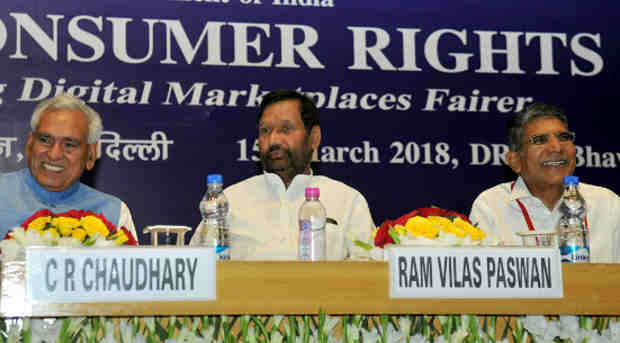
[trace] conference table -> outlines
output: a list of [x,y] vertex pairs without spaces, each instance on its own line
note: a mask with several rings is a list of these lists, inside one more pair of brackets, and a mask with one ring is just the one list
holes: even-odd
[[228,318],[238,315],[259,315],[263,317],[274,315],[316,316],[322,312],[332,316],[348,316],[358,314],[369,316],[435,316],[463,314],[486,316],[498,316],[510,322],[511,318],[523,315],[537,315],[556,316],[561,315],[620,316],[620,293],[616,290],[620,282],[620,264],[562,264],[564,298],[539,299],[389,299],[388,263],[376,261],[349,261],[327,262],[267,261],[250,262],[240,261],[216,262],[216,289],[217,297],[215,301],[108,302],[102,303],[32,304],[30,313],[16,313],[6,309],[0,301],[0,311],[3,317],[96,317],[154,317],[215,316],[224,315]]

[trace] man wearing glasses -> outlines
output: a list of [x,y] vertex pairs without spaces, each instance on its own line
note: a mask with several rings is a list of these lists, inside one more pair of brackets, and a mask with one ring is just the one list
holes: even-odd
[[[508,139],[509,151],[506,155],[506,162],[519,177],[516,181],[500,184],[481,193],[473,203],[470,218],[473,223],[477,223],[482,229],[493,233],[498,236],[500,242],[506,245],[522,245],[521,238],[515,233],[526,230],[555,230],[561,215],[559,208],[563,190],[563,177],[573,175],[576,163],[575,133],[568,130],[567,118],[560,109],[552,105],[538,103],[528,106],[508,122]],[[617,215],[620,211],[620,197],[609,189],[580,182],[579,190],[586,202],[587,220],[590,238],[591,262],[603,263],[620,261],[620,255],[617,251],[620,234],[620,221]]]
[[98,113],[79,99],[64,93],[43,101],[35,108],[30,122],[31,128],[26,144],[25,151],[29,167],[17,171],[0,175],[0,239],[4,238],[7,232],[14,227],[19,225],[38,210],[47,209],[57,214],[73,210],[88,210],[98,214],[102,214],[117,227],[125,226],[137,238],[131,214],[125,203],[115,197],[96,190],[79,182],[81,176],[85,170],[92,170],[97,156],[97,143],[103,130],[102,121]]

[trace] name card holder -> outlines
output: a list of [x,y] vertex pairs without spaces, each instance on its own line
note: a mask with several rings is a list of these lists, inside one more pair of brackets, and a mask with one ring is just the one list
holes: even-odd
[[389,264],[390,298],[563,298],[562,268],[558,248],[494,247],[432,247],[410,246],[393,246],[388,249]]
[[207,301],[216,299],[216,260],[214,248],[139,247],[93,248],[34,247],[26,249],[26,295],[30,302],[49,303],[117,302],[186,301],[190,300]]

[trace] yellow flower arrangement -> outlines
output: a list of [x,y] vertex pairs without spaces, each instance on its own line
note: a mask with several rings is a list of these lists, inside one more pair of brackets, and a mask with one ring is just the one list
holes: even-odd
[[372,234],[372,238],[376,247],[382,247],[386,244],[413,244],[426,242],[429,240],[437,240],[445,243],[458,244],[479,244],[486,238],[486,233],[479,228],[471,224],[465,216],[457,212],[445,210],[435,207],[428,207],[415,210],[395,220],[388,220],[374,230]]
[[[73,210],[59,214],[55,214],[48,210],[44,209],[36,212],[32,216],[22,223],[21,227],[15,228],[5,237],[16,242],[21,245],[30,245],[29,240],[48,245],[70,245],[74,246],[78,245],[87,246],[93,245],[98,241],[102,241],[97,245],[137,245],[137,241],[126,228],[122,227],[118,229],[101,214],[97,215],[89,211],[77,210]],[[28,231],[35,232],[39,234],[34,236],[27,234]]]

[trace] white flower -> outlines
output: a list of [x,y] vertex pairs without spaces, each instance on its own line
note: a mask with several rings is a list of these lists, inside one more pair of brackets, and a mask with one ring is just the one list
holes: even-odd
[[482,239],[481,244],[483,246],[495,246],[499,245],[499,239],[497,235],[491,230],[484,230],[485,234],[486,234],[485,238]]
[[213,336],[215,331],[215,327],[211,326],[208,329],[201,331],[201,333],[203,340],[205,343],[209,343],[213,341]]
[[369,252],[370,259],[373,260],[378,261],[382,261],[387,260],[388,256],[387,252],[383,249],[378,247],[373,247]]
[[283,337],[279,331],[276,331],[271,334],[271,338],[270,343],[282,343],[283,339]]
[[121,340],[124,342],[132,342],[133,340],[133,326],[129,323],[124,321],[120,321],[119,326],[121,327],[119,328]]
[[186,338],[188,339],[184,342],[193,343],[207,343],[212,341],[212,339],[208,339],[199,337],[195,335],[191,336]]
[[584,340],[588,334],[589,333],[585,330],[580,328],[570,337],[569,338],[571,342],[577,342],[581,343],[583,342],[585,343]]
[[59,246],[68,247],[80,247],[82,246],[82,242],[79,240],[75,238],[71,237],[60,237],[58,240],[58,244]]
[[25,233],[24,241],[21,243],[25,246],[30,246],[49,245],[54,241],[54,237],[51,233],[47,232],[48,239],[46,240],[43,235],[42,235],[38,232],[35,230],[26,230]]
[[435,240],[430,240],[431,242],[430,244],[442,245],[451,246],[462,245],[472,245],[470,240],[469,239],[469,244],[467,244],[467,242],[464,238],[460,238],[455,235],[455,234],[447,232],[441,230],[440,229],[439,234]]
[[585,338],[587,343],[603,343],[605,342],[605,338],[599,335],[597,331],[595,330],[584,330],[583,337],[584,338]]
[[[24,251],[24,247],[31,246],[39,246],[43,245],[45,246],[52,245],[47,236],[48,241],[44,240],[42,236],[35,230],[29,230],[25,231],[22,227],[16,227],[8,234],[14,239],[8,239],[0,241],[0,249],[2,249],[2,257],[4,261],[23,260]],[[48,236],[51,235],[49,232]]]
[[9,326],[7,338],[7,343],[18,343],[20,342],[20,338],[21,330],[19,325],[15,323],[13,323]]
[[528,315],[524,318],[520,318],[518,319],[522,324],[525,329],[533,334],[538,336],[542,336],[546,330],[547,322],[546,317],[539,315]]
[[367,343],[371,343],[380,342],[380,337],[378,332],[376,328],[372,328],[370,332],[364,329],[361,330],[362,338],[363,338],[363,342]]
[[451,342],[454,343],[460,343],[467,337],[469,333],[462,327],[461,327],[451,335]]
[[251,343],[256,343],[256,334],[255,327],[251,326],[253,327],[249,327],[248,332],[248,342]]
[[402,332],[403,331],[399,331],[395,330],[392,326],[389,326],[387,332],[387,343],[396,343],[403,342],[405,341],[405,337]]
[[328,315],[325,316],[325,321],[324,325],[323,330],[325,334],[330,334],[330,333],[337,325],[339,323],[339,319],[336,317],[331,317]]
[[400,329],[404,336],[405,337],[409,337],[410,335],[410,331],[412,322],[410,318],[407,316],[400,316],[398,319]]
[[75,335],[75,333],[79,330],[83,323],[86,318],[87,317],[71,317],[70,320],[69,327],[68,325],[67,331],[70,335],[71,336]]
[[201,322],[199,317],[194,317],[192,322],[192,326],[191,330],[192,332],[196,332],[199,327]]
[[413,336],[411,336],[410,341],[410,343],[429,343],[430,341],[425,338],[422,334],[416,334]]
[[560,327],[560,323],[557,321],[552,321],[548,322],[547,328],[545,332],[542,337],[542,339],[549,341],[553,341],[555,338],[560,336],[561,332]]
[[27,318],[19,319],[15,319],[18,325],[22,326],[22,330],[30,330],[31,322],[31,318],[25,317]]
[[178,335],[177,339],[180,341],[187,341],[192,338],[195,338],[195,334],[192,332],[191,332],[189,328],[183,327],[182,327]]
[[8,235],[18,242],[19,244],[24,245],[25,239],[25,229],[19,226],[15,226],[17,227],[14,227],[10,230]]
[[113,330],[107,330],[105,337],[104,336],[103,340],[99,341],[99,343],[121,343],[115,339]]
[[58,339],[61,330],[63,325],[63,321],[52,318],[33,318],[31,322],[31,328],[32,338],[31,342],[35,343],[54,342]]
[[553,341],[555,337],[559,337],[561,334],[561,323],[557,321],[548,321],[544,316],[538,315],[528,315],[522,321],[524,328],[532,334],[537,342],[549,342]]
[[155,330],[155,319],[153,316],[143,317],[145,324],[146,327],[149,331],[154,332]]
[[346,330],[347,341],[355,341],[359,340],[360,332],[360,328],[356,326],[350,325],[352,324],[347,324],[346,327],[347,332]]
[[611,341],[620,341],[620,321],[614,321],[616,322],[610,321],[609,322],[609,329]]
[[273,326],[274,328],[278,328],[281,322],[284,318],[284,316],[282,315],[274,315],[273,318]]
[[560,315],[560,338],[563,339],[573,338],[576,337],[580,329],[579,326],[579,320],[577,316],[565,315]]
[[555,343],[555,341],[553,339],[549,340],[537,337],[536,336],[535,341],[537,343]]
[[18,256],[23,252],[23,246],[19,244],[17,240],[7,239],[0,241],[0,248],[2,252],[2,260],[6,262],[9,261],[13,261],[18,260]]
[[[42,233],[38,234],[37,235],[41,237],[42,241],[47,245],[48,245],[52,246],[57,245],[58,239],[59,237],[55,235],[50,231],[43,231]],[[36,231],[32,230],[28,230],[26,233],[36,233]]]
[[137,333],[133,342],[136,343],[147,343],[147,342],[146,338],[141,334],[143,333]]
[[90,323],[88,323],[82,328],[81,333],[82,337],[84,338],[83,341],[89,341],[95,337],[96,335],[96,333]]
[[116,245],[116,243],[112,240],[106,240],[104,237],[100,236],[98,237],[97,237],[93,245],[91,246],[96,247],[115,247]]

